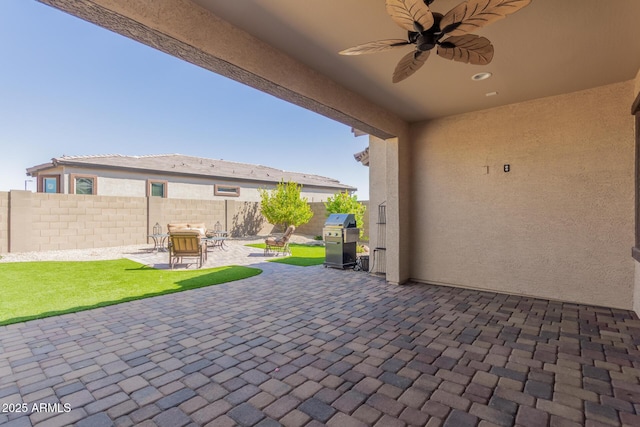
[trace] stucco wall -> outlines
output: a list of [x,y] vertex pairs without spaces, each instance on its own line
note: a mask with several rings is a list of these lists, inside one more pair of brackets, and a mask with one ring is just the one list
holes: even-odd
[[[414,237],[412,241],[412,277],[422,281],[624,308],[632,307],[634,266],[629,253],[633,243],[634,193],[634,122],[628,110],[633,100],[634,81],[416,124],[412,127],[413,160],[412,218]],[[503,172],[503,164],[510,164],[510,173]]]
[[[633,300],[633,309],[640,317],[640,263],[634,260],[635,268],[634,293]],[[634,102],[637,97],[640,97],[640,69],[636,75],[634,89]],[[640,133],[640,129],[636,129],[636,138]],[[640,200],[636,200],[635,203],[640,203]]]
[[[80,167],[53,168],[47,175],[57,173],[63,174],[62,185],[63,192],[68,192],[69,186],[69,176],[73,174],[88,175],[97,175],[97,195],[106,196],[147,197],[147,180],[168,181],[167,192],[168,198],[176,199],[221,200],[237,200],[257,202],[261,200],[259,189],[263,188],[270,190],[275,188],[275,184],[226,179],[203,178],[199,177],[171,176],[154,173],[142,173],[131,171],[106,171]],[[308,186],[303,186],[301,196],[307,198],[309,202],[318,202],[323,201],[341,191],[336,188],[323,188]],[[240,187],[240,197],[214,195],[214,185],[221,185],[233,187]]]
[[634,281],[633,302],[633,309],[636,314],[640,317],[640,262],[633,260],[635,271]]
[[[146,180],[124,179],[102,176],[98,176],[97,183],[98,195],[105,196],[137,197],[146,197]],[[65,178],[68,182],[69,176],[65,174]]]
[[387,269],[386,243],[387,223],[381,224],[380,209],[382,205],[386,213],[388,189],[387,182],[386,142],[371,135],[369,139],[370,159],[369,176],[370,196],[368,214],[368,218],[370,226],[369,240],[370,250],[375,252],[371,252],[370,267],[374,273],[386,273]]

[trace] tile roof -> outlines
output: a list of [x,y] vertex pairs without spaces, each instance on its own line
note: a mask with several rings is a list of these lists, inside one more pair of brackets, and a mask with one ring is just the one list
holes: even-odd
[[355,191],[357,188],[341,183],[335,179],[318,175],[286,171],[265,166],[176,154],[168,154],[133,156],[114,154],[104,155],[66,156],[53,158],[51,163],[40,165],[27,169],[27,174],[31,175],[41,170],[60,165],[107,168],[112,169],[125,169],[179,175],[201,176],[275,183],[290,180],[302,185],[334,188]]

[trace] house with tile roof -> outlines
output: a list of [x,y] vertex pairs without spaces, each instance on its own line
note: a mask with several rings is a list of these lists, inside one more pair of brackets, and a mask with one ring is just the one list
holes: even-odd
[[312,174],[285,171],[265,166],[175,154],[129,156],[117,155],[67,156],[53,158],[50,162],[28,168],[27,175],[37,178],[37,192],[52,193],[136,197],[156,197],[186,199],[230,199],[248,201],[260,201],[259,189],[272,189],[281,181],[293,181],[302,185],[302,196],[313,202],[323,201],[338,192],[355,192],[356,188],[342,183],[335,179]]

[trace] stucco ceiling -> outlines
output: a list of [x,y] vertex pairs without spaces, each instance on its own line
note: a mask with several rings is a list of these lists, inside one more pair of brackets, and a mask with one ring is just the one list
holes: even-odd
[[[410,48],[360,56],[340,56],[337,51],[373,40],[406,37],[406,32],[396,25],[385,12],[385,0],[191,0],[225,20],[255,36],[409,121],[416,121],[489,108],[633,79],[640,68],[640,0],[535,0],[519,12],[475,32],[490,39],[496,49],[493,61],[484,67],[446,60],[434,54],[417,73],[401,83],[393,84],[390,80],[397,62]],[[461,0],[435,0],[430,9],[444,14]],[[485,71],[494,75],[485,81],[471,81],[471,75]],[[491,92],[498,92],[496,96],[485,96]]]

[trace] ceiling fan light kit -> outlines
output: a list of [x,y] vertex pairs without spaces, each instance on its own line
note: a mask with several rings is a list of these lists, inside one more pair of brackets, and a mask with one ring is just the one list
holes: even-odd
[[340,51],[341,55],[358,55],[379,52],[414,45],[414,50],[401,58],[395,69],[392,81],[397,83],[414,74],[425,62],[433,49],[443,58],[476,65],[487,65],[493,60],[494,48],[490,41],[484,37],[469,33],[518,11],[529,4],[532,0],[469,0],[462,2],[444,15],[432,12],[429,7],[435,0],[386,0],[386,10],[395,23],[407,31],[407,39],[390,39],[371,42]]

